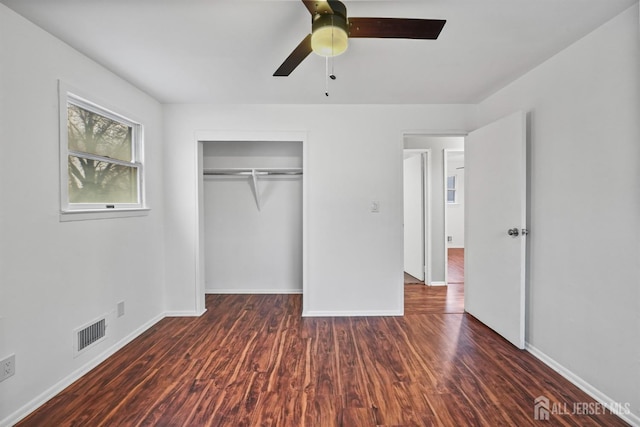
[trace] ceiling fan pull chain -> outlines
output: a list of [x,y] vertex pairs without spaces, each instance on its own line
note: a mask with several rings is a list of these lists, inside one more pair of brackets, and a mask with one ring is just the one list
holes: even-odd
[[[329,77],[334,78],[333,75],[333,71],[330,75],[329,73],[329,56],[325,57],[325,94],[328,98],[329,94],[328,88],[329,86]],[[333,20],[333,15],[331,15],[331,45],[332,53],[331,57],[333,58],[334,54],[334,43]],[[332,62],[332,69],[333,67],[333,60]]]
[[[336,77],[334,73],[334,58],[329,59],[329,57],[325,57],[325,94],[328,98],[329,94],[328,90],[329,84],[329,79],[334,80],[336,80]],[[331,73],[329,73],[329,60],[331,60]]]
[[329,94],[329,90],[328,92],[329,84],[329,58],[327,57],[325,57],[325,94],[328,98]]
[[335,80],[336,78],[335,74],[334,73],[334,57],[331,57],[331,74],[329,74],[329,78],[332,80]]

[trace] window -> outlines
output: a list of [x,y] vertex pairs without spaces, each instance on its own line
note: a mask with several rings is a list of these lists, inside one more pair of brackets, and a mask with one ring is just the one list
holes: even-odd
[[447,179],[447,203],[451,204],[455,204],[456,202],[457,191],[456,184],[457,178],[454,174],[453,176],[448,176]]
[[136,209],[144,209],[143,166],[141,159],[142,145],[142,125],[126,118],[61,88],[61,198],[61,209],[63,213],[103,211],[118,211]]

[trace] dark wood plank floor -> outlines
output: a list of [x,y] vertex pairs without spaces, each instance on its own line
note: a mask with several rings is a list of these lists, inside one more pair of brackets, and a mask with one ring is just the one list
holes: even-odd
[[[417,285],[404,286],[407,294],[406,316],[399,317],[301,318],[301,295],[207,295],[207,313],[200,318],[170,318],[164,319],[25,419],[19,426],[345,426],[525,426],[538,424],[533,417],[534,399],[541,395],[570,407],[575,402],[592,402],[589,397],[526,352],[517,350],[469,315],[443,312],[447,298],[429,299],[423,293],[435,289]],[[626,424],[610,413],[593,417],[582,415],[553,415],[544,425],[588,426],[621,426]]]
[[[448,260],[448,283],[460,284],[464,283],[464,248],[448,248],[447,252]],[[405,272],[404,275],[404,284],[423,284],[425,282]]]
[[448,283],[464,283],[464,248],[448,248]]
[[464,313],[464,284],[450,284],[447,286],[426,286],[423,284],[405,284],[405,315],[428,314],[438,314],[455,313],[460,314]]

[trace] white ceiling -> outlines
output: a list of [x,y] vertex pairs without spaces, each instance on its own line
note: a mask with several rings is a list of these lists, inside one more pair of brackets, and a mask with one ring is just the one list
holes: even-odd
[[330,97],[325,97],[325,59],[312,54],[288,77],[272,77],[273,72],[310,30],[310,15],[302,3],[296,0],[0,0],[4,4],[164,103],[290,103],[294,104],[345,103],[420,104],[476,103],[560,51],[639,0],[497,0],[345,1],[349,16],[447,19],[439,40],[352,39],[346,53],[334,60],[336,80],[329,83]]

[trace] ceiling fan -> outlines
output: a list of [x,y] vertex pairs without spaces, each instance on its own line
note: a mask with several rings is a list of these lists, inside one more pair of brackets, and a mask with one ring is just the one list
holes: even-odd
[[275,72],[273,76],[288,76],[312,51],[323,57],[331,57],[339,55],[344,52],[347,48],[349,38],[390,38],[413,39],[437,39],[446,21],[434,19],[373,18],[348,18],[345,5],[338,0],[318,1],[301,0],[312,15],[312,33],[307,35]]

